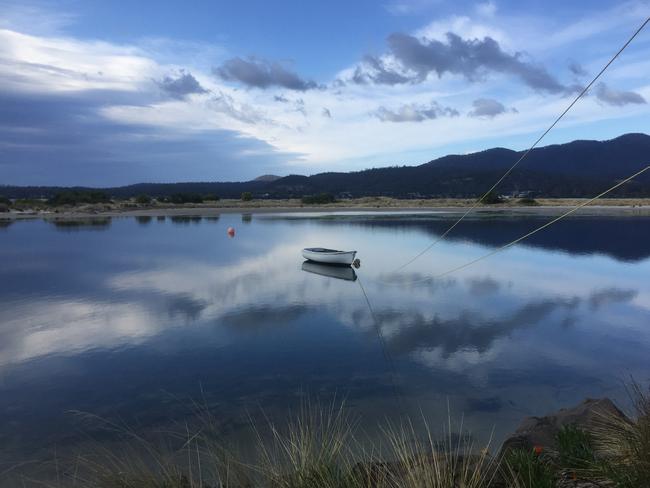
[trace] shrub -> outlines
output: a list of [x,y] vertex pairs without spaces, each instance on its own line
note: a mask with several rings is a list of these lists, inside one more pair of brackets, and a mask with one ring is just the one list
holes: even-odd
[[518,203],[522,205],[531,206],[537,206],[540,204],[534,198],[530,197],[525,197],[518,200]]
[[638,384],[633,383],[630,388],[630,395],[633,403],[635,418],[631,420],[610,414],[604,414],[598,421],[598,425],[591,431],[596,452],[600,458],[607,460],[600,467],[600,476],[620,487],[631,488],[650,486],[650,392],[646,392]]
[[251,192],[243,192],[241,195],[241,200],[244,201],[250,201],[254,198],[253,197]]
[[203,203],[203,198],[200,194],[184,193],[175,193],[170,196],[168,200],[172,203],[176,204],[195,203]]
[[506,468],[513,479],[512,486],[531,488],[555,488],[556,484],[556,478],[553,467],[545,454],[539,449],[528,450],[520,449],[514,449],[507,452],[504,459]]
[[3,204],[9,206],[11,205],[11,200],[8,198],[4,196],[0,195],[0,204]]
[[556,437],[558,454],[558,461],[562,467],[569,468],[576,468],[580,469],[592,466],[595,461],[595,455],[590,434],[580,429],[574,425],[565,425],[558,433]]
[[323,204],[334,203],[336,200],[334,196],[328,193],[319,193],[321,194],[313,195],[303,196],[301,200],[303,204]]
[[150,204],[152,200],[150,196],[145,194],[139,194],[135,199],[136,203],[141,204]]
[[220,199],[220,197],[218,195],[214,194],[210,193],[212,194],[207,194],[203,196],[203,199],[206,201],[219,201]]
[[494,204],[503,203],[503,198],[495,192],[491,191],[486,194],[482,200],[483,203],[488,204]]

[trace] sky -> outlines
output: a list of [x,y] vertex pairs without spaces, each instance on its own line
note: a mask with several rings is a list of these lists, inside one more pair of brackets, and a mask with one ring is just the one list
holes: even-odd
[[[431,0],[217,1],[0,0],[0,184],[113,186],[142,182],[204,181],[245,181],[264,174],[312,174],[325,171],[353,171],[389,165],[417,165],[450,153],[461,154],[497,147],[524,149],[534,141],[650,15],[650,0],[576,2],[492,0],[477,2]],[[646,27],[561,123],[544,140],[544,145],[579,139],[609,139],[628,132],[650,132],[650,27]]]

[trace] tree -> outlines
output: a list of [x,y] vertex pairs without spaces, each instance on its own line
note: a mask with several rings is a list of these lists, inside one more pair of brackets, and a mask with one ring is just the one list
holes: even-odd
[[108,195],[102,191],[92,190],[86,191],[69,190],[57,193],[47,202],[53,205],[76,205],[82,203],[94,204],[101,203],[109,203],[110,199]]
[[308,195],[302,197],[302,204],[323,204],[334,203],[336,200],[332,194],[326,193],[321,193],[317,195]]
[[503,203],[503,198],[495,192],[491,191],[487,194],[486,194],[482,201],[483,203],[488,204],[494,204]]
[[243,192],[241,195],[241,200],[244,201],[251,201],[253,198],[253,196],[251,192]]
[[169,199],[170,202],[175,204],[194,203],[203,203],[203,198],[200,194],[186,193],[175,193],[170,196]]
[[145,194],[141,194],[136,197],[136,203],[141,204],[147,204],[151,203],[151,199],[152,200],[150,196]]

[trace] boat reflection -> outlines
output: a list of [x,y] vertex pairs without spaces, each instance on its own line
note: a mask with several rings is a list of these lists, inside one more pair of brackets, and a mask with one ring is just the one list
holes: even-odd
[[338,279],[350,281],[356,281],[357,276],[353,268],[349,266],[341,266],[320,264],[310,261],[304,261],[302,265],[302,270],[307,272]]

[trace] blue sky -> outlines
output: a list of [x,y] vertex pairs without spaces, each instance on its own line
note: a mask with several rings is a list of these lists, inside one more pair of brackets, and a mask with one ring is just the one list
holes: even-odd
[[[247,180],[262,174],[310,174],[322,171],[346,171],[386,165],[419,164],[448,153],[466,153],[497,146],[522,149],[531,143],[650,14],[650,0],[575,2],[446,2],[434,0],[338,1],[319,2],[287,1],[189,2],[153,1],[123,2],[91,0],[0,0],[0,184],[47,184],[108,186],[145,181]],[[606,139],[628,132],[650,132],[650,30],[649,26],[545,142],[556,143],[579,139]]]

